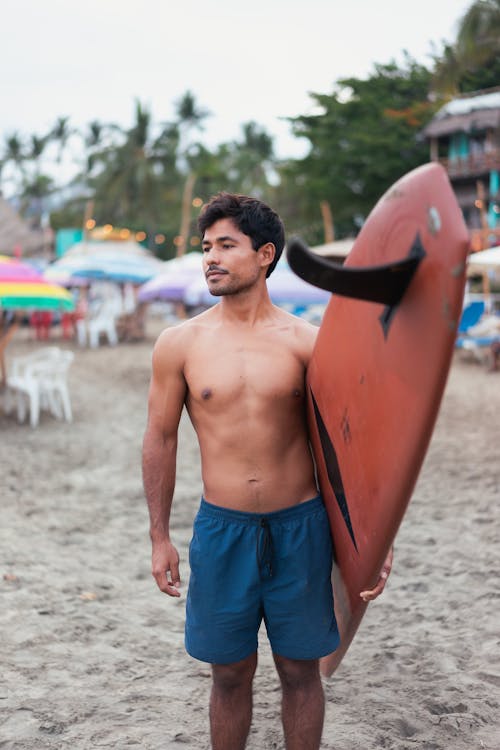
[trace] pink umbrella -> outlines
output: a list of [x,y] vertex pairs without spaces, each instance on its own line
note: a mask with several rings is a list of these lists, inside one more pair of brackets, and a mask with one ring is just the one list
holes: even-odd
[[0,282],[23,282],[38,281],[41,275],[39,271],[29,264],[21,262],[16,259],[4,255],[0,255]]

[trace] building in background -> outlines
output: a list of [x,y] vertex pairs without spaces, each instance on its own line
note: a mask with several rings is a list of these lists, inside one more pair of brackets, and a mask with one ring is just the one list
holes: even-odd
[[471,235],[471,250],[479,250],[500,244],[500,86],[495,88],[460,96],[450,101],[439,110],[423,131],[430,144],[430,159],[444,164]]
[[29,225],[16,211],[9,202],[0,196],[0,254],[17,257],[44,257],[49,255],[51,249],[52,233],[43,229],[32,229]]

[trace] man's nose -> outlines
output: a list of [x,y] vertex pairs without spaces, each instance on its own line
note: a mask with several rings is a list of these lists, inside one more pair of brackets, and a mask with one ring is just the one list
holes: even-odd
[[206,266],[213,264],[218,266],[219,257],[219,253],[216,247],[212,247],[204,251],[204,261]]

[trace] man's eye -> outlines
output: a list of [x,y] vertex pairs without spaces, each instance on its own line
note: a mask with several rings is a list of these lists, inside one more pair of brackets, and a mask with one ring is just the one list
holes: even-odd
[[234,246],[232,244],[224,243],[222,246],[223,249],[230,249]]

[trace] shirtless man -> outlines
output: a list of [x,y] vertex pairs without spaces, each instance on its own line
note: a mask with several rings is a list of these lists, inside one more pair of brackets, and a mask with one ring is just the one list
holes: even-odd
[[[149,509],[152,546],[152,572],[160,590],[171,596],[180,596],[179,556],[169,537],[169,520],[175,483],[177,431],[184,404],[197,434],[201,455],[203,495],[195,521],[190,551],[191,574],[186,607],[186,648],[193,657],[212,664],[210,715],[212,747],[216,750],[244,749],[252,715],[252,683],[257,661],[257,633],[263,617],[282,688],[282,718],[287,750],[316,750],[320,745],[324,712],[324,698],[319,669],[319,658],[335,650],[339,643],[330,578],[332,550],[326,513],[316,485],[305,419],[305,374],[318,329],[271,304],[265,278],[272,272],[284,247],[284,231],[280,218],[265,204],[247,197],[221,193],[204,208],[199,220],[203,251],[203,266],[210,292],[221,298],[219,305],[161,334],[154,348],[148,422],[143,447],[143,478]],[[365,599],[375,598],[382,591],[391,565],[387,565],[375,589],[361,593]]]

